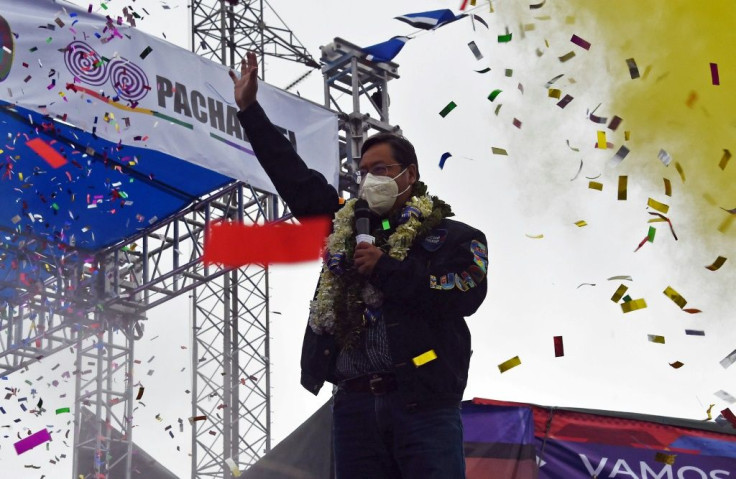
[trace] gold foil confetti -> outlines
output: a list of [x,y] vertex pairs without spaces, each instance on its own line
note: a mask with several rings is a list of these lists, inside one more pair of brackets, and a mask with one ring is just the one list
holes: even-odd
[[550,88],[548,91],[548,97],[559,99],[560,99],[561,95],[561,91],[560,89]]
[[501,148],[493,147],[492,148],[492,153],[495,155],[502,155],[507,156],[508,154],[506,150]]
[[563,63],[575,57],[575,52],[573,51],[571,51],[567,53],[559,57],[558,56],[559,61]]
[[720,162],[719,163],[719,168],[724,171],[727,164],[731,157],[731,153],[728,149],[724,149],[724,153],[722,158]]
[[601,149],[607,149],[607,145],[606,132],[604,131],[599,130],[597,133],[597,141],[596,148]]
[[664,336],[648,334],[648,341],[660,344],[665,344],[665,340]]
[[591,181],[589,183],[589,189],[593,189],[595,190],[602,191],[603,189],[603,184],[599,182]]
[[662,292],[669,298],[682,309],[684,308],[687,302],[679,293],[669,286]]
[[675,167],[680,176],[683,183],[685,182],[685,174],[683,169],[679,162],[675,161]]
[[576,226],[581,227],[587,226],[587,222],[583,220],[581,220],[574,223]]
[[498,365],[498,367],[501,373],[503,373],[521,364],[521,362],[519,356],[516,356]]
[[653,209],[662,213],[663,214],[667,214],[668,210],[669,210],[669,206],[663,203],[657,201],[650,197],[648,200],[647,205]]
[[706,268],[712,271],[715,271],[721,268],[727,259],[727,258],[720,256],[718,256],[714,263],[709,266],[706,266]]
[[412,359],[413,364],[417,367],[419,367],[432,361],[438,358],[434,350],[430,350]]
[[628,289],[627,285],[621,284],[617,289],[611,299],[614,303],[618,303],[621,299]]
[[533,235],[525,234],[526,237],[533,239],[540,239],[544,238],[544,236],[543,234]]
[[712,415],[711,413],[712,409],[715,405],[716,404],[710,404],[707,410],[707,420],[712,420]]
[[619,176],[618,189],[618,194],[617,199],[620,200],[626,200],[627,198],[627,187],[628,177],[624,175],[625,176]]
[[667,178],[663,178],[665,189],[665,195],[671,197],[672,195],[672,189],[670,180]]
[[633,281],[633,278],[629,275],[617,275],[619,276],[615,276],[607,278],[607,280],[611,281],[612,280],[622,280]]
[[675,462],[676,455],[674,454],[670,454],[658,452],[655,455],[655,461],[662,463],[668,464],[669,465],[673,465]]
[[645,299],[640,299],[632,300],[627,302],[621,303],[621,306],[623,313],[627,313],[638,310],[646,308],[647,306]]

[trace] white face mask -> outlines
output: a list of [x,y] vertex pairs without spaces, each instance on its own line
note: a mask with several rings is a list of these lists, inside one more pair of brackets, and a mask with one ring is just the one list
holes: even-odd
[[407,186],[402,192],[398,192],[398,185],[395,180],[403,174],[406,170],[406,168],[395,177],[378,176],[368,173],[361,185],[359,197],[367,201],[370,209],[375,213],[379,215],[385,214],[393,207],[396,198],[408,190],[412,185]]

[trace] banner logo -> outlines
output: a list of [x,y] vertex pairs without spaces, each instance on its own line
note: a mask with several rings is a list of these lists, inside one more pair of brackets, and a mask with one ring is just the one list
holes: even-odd
[[116,58],[110,61],[102,57],[89,45],[82,41],[73,41],[67,47],[64,54],[65,65],[75,79],[90,85],[99,86],[109,81],[118,97],[136,103],[143,99],[151,89],[146,75],[143,69],[125,58]]

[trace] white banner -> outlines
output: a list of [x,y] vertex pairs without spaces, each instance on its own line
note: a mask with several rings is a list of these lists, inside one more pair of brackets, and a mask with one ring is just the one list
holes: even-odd
[[[227,68],[167,42],[141,32],[123,22],[93,14],[68,3],[49,0],[0,0],[0,37],[2,44],[0,55],[0,99],[56,117],[113,142],[157,150],[248,183],[257,188],[275,192],[272,184],[256,160],[236,117],[237,109],[233,99],[233,87]],[[309,166],[323,174],[332,185],[337,186],[339,169],[337,117],[332,111],[263,83],[259,84],[259,101],[272,121],[290,139]]]

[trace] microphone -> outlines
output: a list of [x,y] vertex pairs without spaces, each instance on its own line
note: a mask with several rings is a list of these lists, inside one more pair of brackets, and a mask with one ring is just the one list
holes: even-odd
[[358,199],[354,206],[355,231],[356,233],[356,244],[363,242],[367,242],[374,245],[375,238],[371,234],[370,220],[371,212],[368,203],[365,199]]

